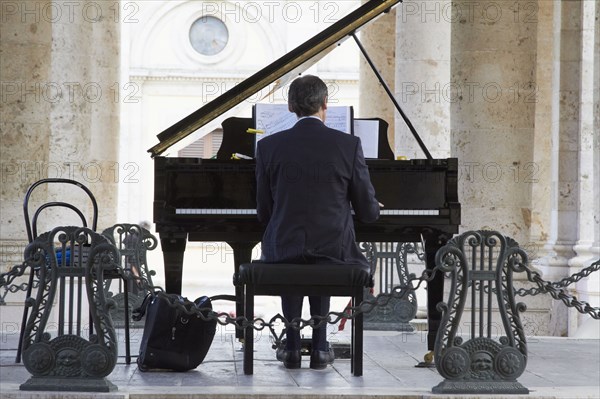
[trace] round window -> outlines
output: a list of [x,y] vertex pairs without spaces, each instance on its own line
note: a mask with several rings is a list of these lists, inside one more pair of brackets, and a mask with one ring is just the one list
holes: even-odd
[[221,19],[211,16],[203,16],[196,20],[192,25],[190,29],[189,36],[192,47],[199,53],[206,56],[211,56],[220,53],[227,45],[229,37],[229,32],[225,24]]

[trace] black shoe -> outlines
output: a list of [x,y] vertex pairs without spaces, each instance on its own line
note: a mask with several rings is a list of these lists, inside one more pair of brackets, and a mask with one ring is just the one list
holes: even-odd
[[277,352],[277,359],[283,362],[285,368],[290,369],[297,369],[301,367],[301,350],[283,350]]
[[324,351],[314,350],[311,355],[310,364],[310,368],[319,370],[326,368],[328,364],[332,364],[334,361],[334,353],[331,349],[328,351]]

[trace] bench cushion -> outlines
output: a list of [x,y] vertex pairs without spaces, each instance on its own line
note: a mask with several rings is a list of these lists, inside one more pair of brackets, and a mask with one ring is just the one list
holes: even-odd
[[333,263],[301,264],[258,263],[248,263],[240,265],[238,279],[238,283],[243,284],[276,286],[277,285],[298,285],[319,286],[370,287],[373,285],[369,266],[358,264],[337,264]]

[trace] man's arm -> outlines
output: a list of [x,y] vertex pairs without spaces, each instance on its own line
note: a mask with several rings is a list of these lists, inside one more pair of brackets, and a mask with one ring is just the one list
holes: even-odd
[[259,141],[256,148],[256,176],[257,192],[256,196],[257,208],[257,216],[259,221],[265,224],[267,224],[271,218],[273,202],[270,186],[269,176],[260,153],[261,146]]
[[359,221],[367,223],[372,222],[378,219],[379,215],[380,204],[375,197],[375,191],[371,182],[368,168],[365,161],[360,140],[358,138],[355,152],[353,176],[349,186],[350,195],[350,199],[356,216]]

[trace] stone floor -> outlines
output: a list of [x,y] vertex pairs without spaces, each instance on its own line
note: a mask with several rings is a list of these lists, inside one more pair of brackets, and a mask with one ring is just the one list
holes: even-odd
[[[126,365],[123,356],[108,379],[118,387],[117,391],[104,394],[95,394],[59,392],[26,392],[18,389],[30,376],[22,364],[14,364],[16,341],[14,335],[2,336],[0,352],[0,398],[88,398],[92,397],[123,398],[183,398],[187,399],[206,398],[363,398],[417,398],[472,397],[549,398],[600,398],[600,341],[596,339],[577,339],[530,337],[528,341],[529,357],[526,370],[517,381],[530,390],[529,395],[435,395],[430,390],[442,380],[435,368],[416,368],[426,349],[424,332],[409,333],[365,331],[364,376],[356,377],[351,376],[349,359],[339,359],[325,370],[317,371],[308,368],[308,359],[303,359],[303,369],[287,370],[277,361],[266,333],[258,334],[256,338],[254,372],[251,376],[243,375],[241,346],[230,329],[220,327],[205,361],[195,370],[183,373],[169,372],[140,372],[134,363]],[[346,343],[348,338],[347,330],[330,335],[331,342]],[[135,354],[142,331],[135,329],[132,338]]]

